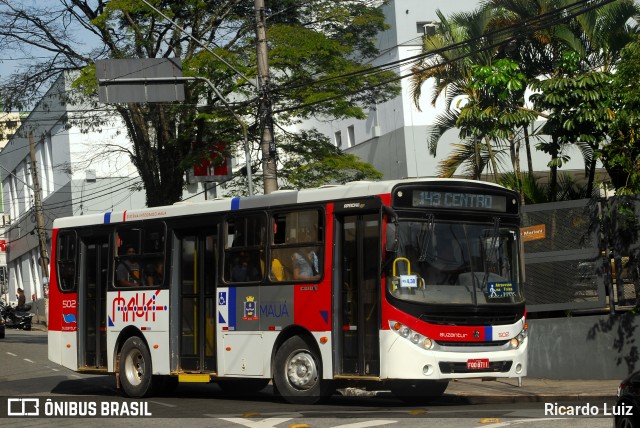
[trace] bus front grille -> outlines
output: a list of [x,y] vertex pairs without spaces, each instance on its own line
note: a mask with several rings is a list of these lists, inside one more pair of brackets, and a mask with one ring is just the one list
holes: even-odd
[[425,313],[420,316],[420,320],[432,324],[443,325],[466,326],[490,326],[515,324],[522,317],[518,314],[512,314],[498,315],[494,314],[490,315],[465,315],[447,314]]
[[489,363],[489,367],[484,369],[469,369],[466,362],[440,362],[439,366],[441,373],[446,374],[475,373],[502,373],[507,372],[511,369],[512,361],[494,361]]
[[455,341],[444,341],[436,340],[435,342],[439,345],[443,346],[454,347],[502,347],[507,344],[510,340],[490,341],[476,341],[472,342],[464,341],[463,342],[459,341],[453,342]]

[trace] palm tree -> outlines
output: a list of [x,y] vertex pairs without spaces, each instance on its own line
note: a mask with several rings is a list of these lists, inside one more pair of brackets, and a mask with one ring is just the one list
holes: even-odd
[[[442,97],[445,101],[445,111],[438,116],[428,136],[429,152],[435,156],[438,141],[444,133],[460,124],[460,108],[452,109],[452,101],[461,97],[477,102],[482,101],[477,87],[473,86],[472,66],[477,65],[488,65],[502,57],[512,58],[523,67],[525,75],[530,78],[552,68],[553,49],[549,48],[551,41],[562,35],[567,37],[573,33],[558,29],[541,30],[526,37],[514,38],[510,33],[498,30],[516,27],[518,23],[557,9],[560,2],[551,0],[519,1],[488,1],[479,9],[473,12],[456,14],[447,19],[438,11],[440,22],[434,35],[425,38],[423,49],[425,53],[438,52],[437,58],[430,57],[416,67],[416,73],[413,78],[411,89],[416,106],[422,94],[422,85],[431,78],[435,81],[431,103]],[[440,169],[450,171],[451,166],[461,162],[460,156],[464,153],[474,154],[466,158],[466,162],[477,162],[480,158],[475,152],[479,138],[463,138],[463,144],[470,146],[463,150],[455,150],[451,159],[443,161]],[[520,146],[516,136],[521,134],[525,140],[529,169],[531,173],[532,165],[528,126],[522,126],[522,133],[512,132],[507,139],[512,148],[514,168],[519,164],[518,151],[513,148]],[[486,164],[478,163],[471,168],[475,178]],[[484,134],[485,148],[491,152],[492,140]],[[497,163],[494,156],[490,155],[491,165],[497,174]],[[510,38],[514,41],[500,45]],[[528,111],[522,104],[522,112]],[[444,49],[448,46],[456,46],[451,49]]]
[[[630,19],[638,15],[639,9],[633,0],[619,0],[579,15],[565,24],[553,26],[544,31],[537,32],[523,40],[518,40],[518,49],[512,50],[509,54],[520,63],[525,73],[533,78],[558,77],[558,70],[566,59],[566,52],[573,52],[583,61],[580,68],[582,72],[598,71],[607,73],[612,71],[620,56],[620,50],[631,40],[637,28],[636,20]],[[496,25],[500,25],[501,19],[506,21],[501,25],[511,25],[513,21],[520,21],[571,4],[573,0],[492,0],[486,5],[496,9],[496,15],[503,18],[496,18]],[[576,144],[583,155],[585,170],[589,178],[587,189],[592,189],[595,176],[596,156],[600,143],[589,143],[582,141],[572,141],[571,144]],[[556,169],[558,164],[562,162],[558,156],[563,150],[563,145],[570,142],[562,142],[552,136],[552,141],[545,146],[553,156],[550,163],[553,177],[557,176]],[[552,186],[556,180],[552,178]]]
[[[444,112],[437,116],[433,126],[428,134],[428,145],[430,154],[435,156],[439,140],[445,132],[456,127],[460,112],[458,108],[452,108],[453,101],[462,97],[469,98],[474,96],[473,91],[469,84],[471,80],[471,64],[487,64],[493,54],[486,48],[487,40],[482,38],[487,24],[491,18],[490,11],[480,9],[473,12],[453,14],[450,18],[445,17],[440,10],[436,11],[439,21],[435,33],[424,38],[423,53],[437,52],[437,54],[427,56],[423,61],[414,66],[410,89],[414,102],[418,109],[423,86],[427,81],[431,80],[435,83],[429,100],[434,105],[438,99],[444,99],[445,105]],[[483,164],[475,164],[474,171],[482,171]]]

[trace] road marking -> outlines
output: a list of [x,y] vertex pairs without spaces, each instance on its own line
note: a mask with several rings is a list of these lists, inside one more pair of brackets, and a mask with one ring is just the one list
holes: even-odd
[[362,428],[378,426],[390,424],[397,423],[397,421],[391,420],[372,420],[370,421],[366,421],[348,424],[336,426],[332,428]]
[[35,363],[35,362],[29,359],[26,358],[22,360],[29,362],[30,363]]
[[162,402],[157,401],[153,401],[149,400],[150,403],[152,403],[168,407],[173,408],[178,406]]
[[[506,427],[514,425],[518,425],[527,424],[533,422],[538,422],[545,421],[543,422],[558,420],[562,420],[567,418],[533,418],[529,419],[525,419],[509,421],[504,422],[490,425],[491,428],[502,427]],[[486,427],[486,425],[480,427]]]
[[[258,421],[254,421],[243,418],[218,418],[225,421],[242,425],[251,428],[275,428],[277,425],[291,420],[293,418],[269,418]],[[395,420],[373,420],[369,421],[365,421],[335,426],[331,428],[362,428],[373,427],[397,423]],[[308,426],[304,423],[297,423],[290,426]]]
[[291,420],[291,418],[269,418],[258,421],[252,421],[247,419],[241,418],[221,418],[219,419],[238,424],[243,425],[250,428],[273,428],[277,425]]
[[17,357],[17,355],[10,352],[5,352],[9,355],[15,357]]

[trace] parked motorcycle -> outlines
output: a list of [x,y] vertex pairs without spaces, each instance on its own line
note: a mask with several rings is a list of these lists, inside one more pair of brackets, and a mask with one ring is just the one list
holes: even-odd
[[33,314],[29,312],[31,305],[24,305],[20,307],[16,307],[3,303],[5,302],[0,301],[0,316],[2,316],[5,321],[5,327],[24,330],[31,330],[32,326],[32,320]]

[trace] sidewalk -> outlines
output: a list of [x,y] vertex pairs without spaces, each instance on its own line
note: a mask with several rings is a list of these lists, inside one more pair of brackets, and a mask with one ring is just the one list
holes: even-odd
[[530,378],[524,377],[522,381],[522,386],[518,387],[518,379],[501,379],[493,380],[471,379],[459,379],[450,382],[445,394],[458,396],[466,402],[473,404],[539,402],[613,402],[616,398],[617,389],[622,379],[616,380],[569,380]]

